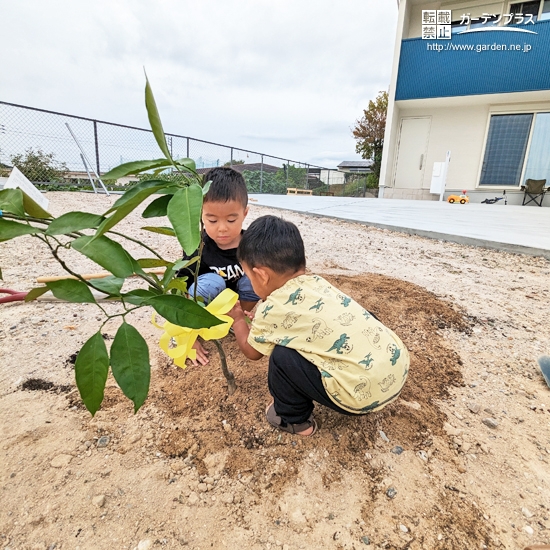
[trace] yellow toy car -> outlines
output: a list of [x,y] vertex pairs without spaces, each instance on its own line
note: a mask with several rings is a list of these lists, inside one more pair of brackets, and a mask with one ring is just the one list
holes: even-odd
[[464,190],[461,195],[450,195],[447,199],[448,202],[452,204],[456,202],[462,204],[470,203],[469,202],[469,198],[466,194],[466,191]]

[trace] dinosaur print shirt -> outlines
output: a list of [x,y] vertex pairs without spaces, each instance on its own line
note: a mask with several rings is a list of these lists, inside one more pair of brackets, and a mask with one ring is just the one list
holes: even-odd
[[399,394],[406,379],[409,367],[409,353],[399,337],[380,322],[359,304],[319,276],[313,275],[302,275],[288,281],[285,285],[270,294],[265,301],[258,305],[248,339],[250,345],[264,355],[270,355],[276,345],[289,347],[297,351],[319,369],[325,389],[330,399],[343,409],[358,414],[377,410],[394,400]]

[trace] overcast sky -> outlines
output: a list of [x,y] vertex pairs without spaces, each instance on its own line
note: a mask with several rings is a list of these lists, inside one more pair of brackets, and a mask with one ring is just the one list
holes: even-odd
[[397,2],[384,0],[199,0],[70,0],[0,0],[1,27],[0,66],[0,100],[141,127],[148,127],[145,108],[143,65],[147,71],[166,131],[332,168],[343,160],[359,160],[350,128],[371,99],[389,86],[397,16]]

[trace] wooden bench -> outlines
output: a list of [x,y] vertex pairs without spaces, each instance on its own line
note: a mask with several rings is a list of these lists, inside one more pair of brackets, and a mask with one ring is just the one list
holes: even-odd
[[312,195],[313,191],[308,189],[294,188],[287,188],[287,195]]

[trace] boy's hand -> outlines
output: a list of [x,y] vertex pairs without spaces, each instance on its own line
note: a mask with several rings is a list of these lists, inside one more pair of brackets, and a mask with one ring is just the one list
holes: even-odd
[[255,312],[249,311],[243,311],[244,315],[248,318],[250,322],[254,320]]
[[209,352],[203,348],[202,344],[197,340],[196,340],[192,347],[192,348],[196,350],[196,360],[189,359],[193,366],[201,365],[205,365],[209,363],[208,354]]
[[245,320],[245,312],[243,312],[240,302],[241,301],[237,301],[235,305],[227,314],[229,316],[234,320],[234,323],[241,320]]

